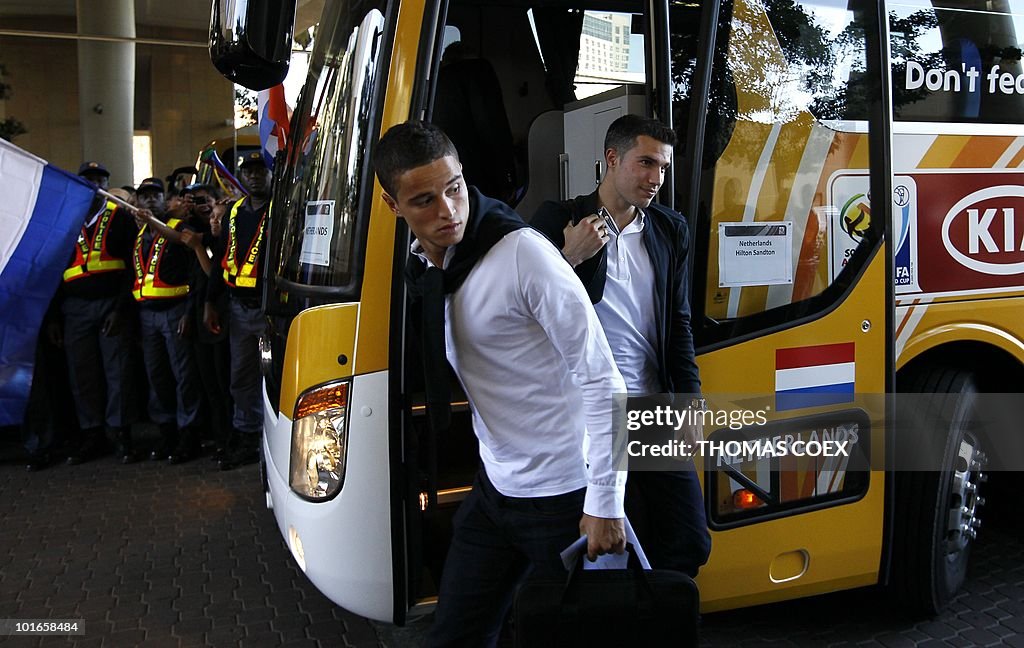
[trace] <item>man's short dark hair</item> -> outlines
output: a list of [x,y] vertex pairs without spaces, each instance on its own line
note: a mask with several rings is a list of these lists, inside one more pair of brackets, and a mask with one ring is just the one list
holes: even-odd
[[627,114],[613,121],[607,130],[604,145],[604,150],[613,149],[621,156],[634,146],[638,137],[642,135],[650,137],[656,141],[675,147],[677,140],[676,133],[669,127],[654,119],[631,114]]
[[397,177],[408,171],[428,164],[449,155],[458,160],[458,153],[454,145],[445,133],[435,125],[419,121],[407,121],[390,128],[378,142],[374,155],[374,166],[375,172],[385,192],[397,200]]

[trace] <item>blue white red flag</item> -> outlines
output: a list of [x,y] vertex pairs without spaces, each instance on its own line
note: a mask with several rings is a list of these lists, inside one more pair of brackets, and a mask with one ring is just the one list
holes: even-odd
[[843,343],[781,349],[776,349],[776,369],[775,373],[776,409],[781,411],[854,401],[855,375],[855,343]]
[[273,169],[275,159],[277,152],[286,150],[289,130],[290,112],[285,97],[283,84],[279,84],[258,93],[258,127],[262,152],[268,168]]
[[0,140],[0,243],[0,426],[19,424],[22,420],[32,379],[36,341],[43,317],[59,283],[95,194],[95,187],[80,178],[60,169],[4,140]]

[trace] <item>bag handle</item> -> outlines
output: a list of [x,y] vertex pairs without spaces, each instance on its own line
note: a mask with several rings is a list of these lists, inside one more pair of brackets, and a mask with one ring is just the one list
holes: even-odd
[[[655,596],[654,590],[632,544],[627,542],[626,549],[628,553],[627,562],[627,569],[634,573],[635,577],[638,608],[645,612],[652,610],[654,606]],[[578,575],[583,572],[584,549],[576,554],[566,580],[566,584],[560,600],[560,609],[572,614],[578,611],[579,603],[579,590],[582,585]]]

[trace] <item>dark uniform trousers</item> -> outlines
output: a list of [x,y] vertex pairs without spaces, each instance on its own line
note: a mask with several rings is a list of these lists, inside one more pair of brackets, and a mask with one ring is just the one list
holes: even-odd
[[73,395],[80,425],[83,431],[105,425],[113,428],[128,426],[136,421],[138,409],[137,398],[131,382],[130,323],[123,318],[118,334],[107,337],[102,331],[104,320],[117,307],[118,299],[114,297],[95,299],[67,297],[62,306],[65,326],[64,340]]
[[265,328],[265,320],[259,304],[246,302],[230,295],[230,325],[229,332],[231,369],[230,388],[232,398],[234,402],[233,427],[243,433],[260,435],[263,428],[263,413],[262,386],[259,353],[259,338]]
[[141,335],[147,374],[150,382],[149,415],[152,421],[160,425],[175,423],[180,431],[195,426],[199,417],[201,394],[190,341],[177,335],[178,322],[189,313],[187,299],[180,299],[176,305],[163,309],[148,308],[143,305],[140,309]]
[[32,381],[29,398],[22,427],[25,451],[35,457],[58,451],[65,442],[79,438],[79,425],[76,415],[68,375],[66,355],[64,350],[50,342],[44,325],[38,336]]

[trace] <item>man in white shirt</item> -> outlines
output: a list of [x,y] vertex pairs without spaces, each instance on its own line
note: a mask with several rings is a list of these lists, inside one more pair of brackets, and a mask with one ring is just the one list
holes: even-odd
[[[435,428],[447,425],[447,368],[437,350],[443,348],[469,399],[482,462],[474,487],[456,515],[452,542],[441,581],[438,607],[427,646],[494,646],[517,584],[530,573],[565,573],[558,553],[582,534],[588,535],[588,556],[624,550],[623,507],[625,476],[612,466],[612,396],[625,388],[589,299],[558,252],[545,237],[527,227],[511,209],[465,185],[457,152],[443,131],[427,123],[408,122],[389,129],[374,151],[375,169],[389,207],[407,223],[415,238],[407,271],[410,293],[421,301],[429,414]],[[582,443],[585,430],[590,434],[589,454],[584,458]]]
[[[687,223],[679,213],[653,202],[672,161],[675,132],[655,120],[627,114],[611,123],[605,137],[606,174],[595,193],[563,202],[544,202],[530,223],[559,246],[591,297],[631,397],[675,394],[675,407],[686,407],[701,394],[690,323],[688,261],[689,237]],[[652,471],[630,471],[625,508],[653,568],[674,569],[694,576],[709,557],[711,542],[707,528],[703,496],[691,461]]]

